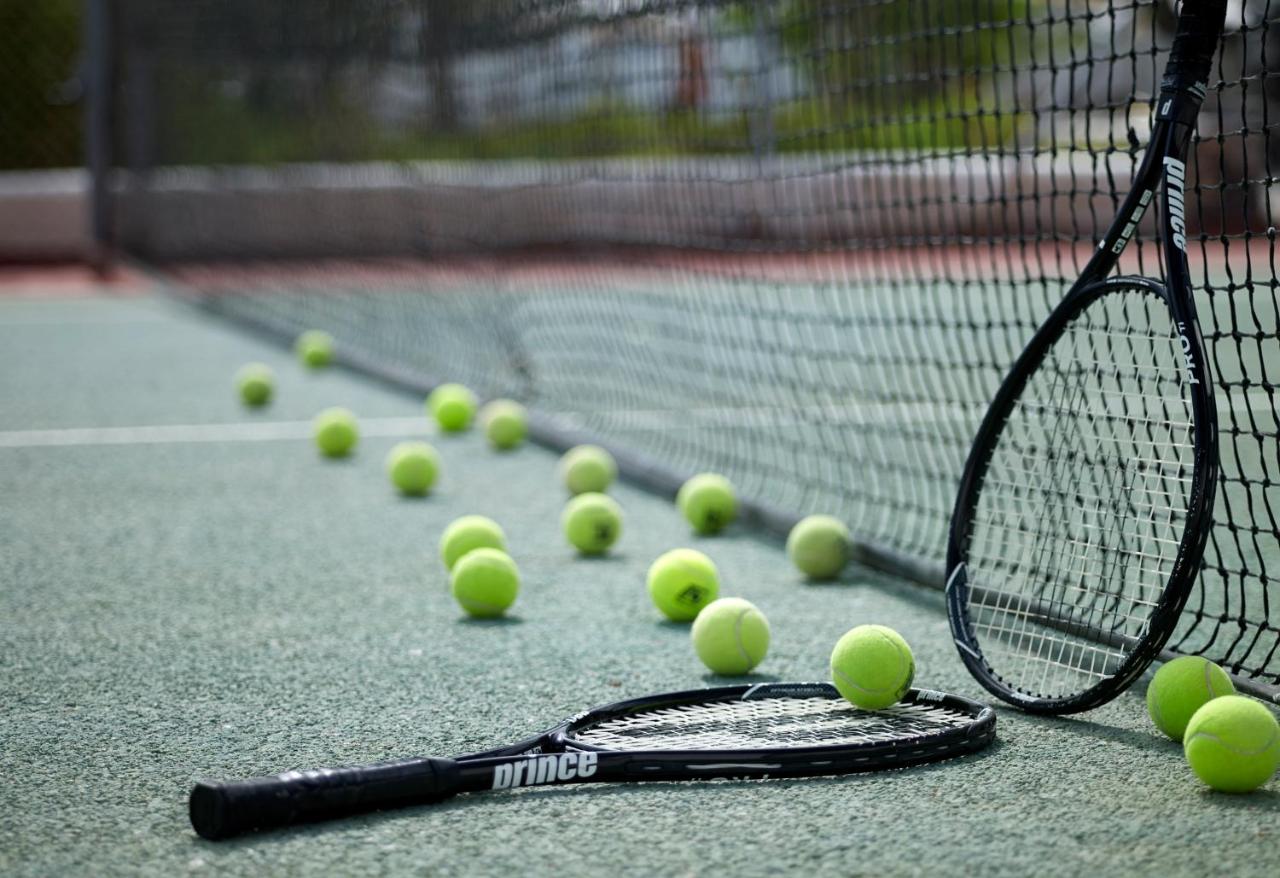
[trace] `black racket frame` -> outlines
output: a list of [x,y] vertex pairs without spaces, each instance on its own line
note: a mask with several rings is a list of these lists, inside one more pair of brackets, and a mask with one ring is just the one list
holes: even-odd
[[[1225,17],[1225,0],[1185,0],[1157,101],[1154,128],[1131,189],[1097,249],[1072,287],[1032,338],[1008,374],[983,419],[966,462],[952,518],[948,545],[946,597],[953,639],[967,668],[988,691],[1009,703],[1034,713],[1065,714],[1096,708],[1126,690],[1153,661],[1174,630],[1200,568],[1210,529],[1219,469],[1217,417],[1211,375],[1196,312],[1187,257],[1183,199],[1186,160]],[[1193,467],[1185,525],[1164,591],[1141,638],[1126,637],[1099,627],[1088,629],[1070,620],[1036,613],[1039,623],[1122,649],[1126,656],[1108,677],[1069,697],[1046,698],[1011,687],[987,661],[969,615],[970,585],[967,572],[968,542],[987,467],[1005,423],[1032,373],[1038,368],[1073,319],[1101,297],[1116,294],[1153,294],[1164,300],[1176,327],[1181,327],[1186,369],[1195,382],[1189,384],[1193,421]],[[1108,279],[1158,191],[1160,198],[1160,241],[1167,285],[1139,276],[1118,276]]]
[[[611,750],[577,741],[574,732],[599,722],[640,712],[698,704],[785,697],[841,699],[834,687],[826,683],[761,683],[652,695],[598,707],[571,718],[538,735],[498,749],[452,758],[415,758],[345,768],[298,771],[226,783],[198,782],[190,794],[189,815],[195,831],[211,841],[252,831],[441,801],[457,793],[553,784],[801,777],[900,768],[954,757],[981,750],[995,738],[996,714],[990,707],[960,696],[924,689],[911,689],[899,704],[938,706],[968,717],[964,724],[889,740],[846,745],[745,750]],[[514,783],[505,783],[516,765],[528,766],[543,757],[563,757],[563,768],[553,774],[545,768]]]

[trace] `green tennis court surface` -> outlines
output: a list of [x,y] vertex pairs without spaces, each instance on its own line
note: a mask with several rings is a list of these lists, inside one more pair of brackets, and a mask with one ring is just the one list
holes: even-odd
[[[1075,719],[1039,719],[1001,708],[998,743],[981,755],[910,770],[830,779],[581,787],[463,796],[444,804],[210,844],[192,834],[184,811],[191,782],[411,755],[467,752],[513,741],[588,706],[636,695],[716,684],[694,658],[685,627],[660,622],[643,589],[644,570],[660,551],[687,544],[711,554],[723,572],[724,592],[755,601],[772,620],[775,644],[755,679],[822,680],[831,643],[854,623],[879,622],[900,630],[916,650],[919,684],[982,698],[955,654],[939,594],[854,569],[832,586],[803,585],[778,545],[739,528],[720,538],[692,538],[670,503],[622,483],[614,493],[628,515],[618,550],[606,560],[576,560],[559,533],[555,454],[536,447],[494,455],[478,433],[433,439],[445,462],[437,492],[421,502],[396,498],[382,473],[382,457],[398,436],[430,434],[418,399],[394,394],[340,370],[305,375],[289,355],[163,298],[0,299],[0,580],[4,602],[0,634],[0,772],[6,780],[0,816],[0,872],[7,874],[618,874],[1063,874],[1272,875],[1280,823],[1280,793],[1274,785],[1247,798],[1210,794],[1191,775],[1178,748],[1150,727],[1138,688],[1104,708]],[[448,520],[471,511],[494,516],[506,529],[525,582],[510,619],[485,623],[464,620],[449,595],[434,543]],[[328,405],[347,405],[361,416],[366,438],[350,462],[320,461],[304,422]],[[279,399],[265,412],[248,414],[230,384],[236,367],[256,358],[277,369]]]

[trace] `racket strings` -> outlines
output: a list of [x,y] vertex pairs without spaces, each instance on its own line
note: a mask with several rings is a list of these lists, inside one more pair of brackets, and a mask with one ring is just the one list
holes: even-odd
[[851,746],[912,740],[973,724],[973,718],[964,712],[937,704],[902,703],[881,711],[863,711],[836,697],[777,698],[700,703],[662,708],[607,718],[573,730],[570,737],[578,742],[611,750],[745,750]]
[[1026,383],[994,446],[972,518],[967,561],[970,590],[970,622],[989,666],[1009,686],[1041,698],[1067,697],[1113,673],[1146,629],[1164,591],[1182,537],[1193,465],[1193,423],[1178,339],[1163,299],[1138,287],[1104,294],[1073,319]]

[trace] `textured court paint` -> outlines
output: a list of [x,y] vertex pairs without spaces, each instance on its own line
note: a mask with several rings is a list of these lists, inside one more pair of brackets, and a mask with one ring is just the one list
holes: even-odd
[[[756,679],[823,679],[833,642],[855,623],[876,622],[898,629],[915,649],[919,684],[984,697],[954,655],[939,595],[847,570],[836,585],[800,585],[780,546],[738,531],[711,539],[694,538],[673,505],[620,484],[610,490],[629,515],[628,542],[605,559],[572,561],[559,532],[555,455],[530,446],[499,456],[477,431],[436,441],[444,464],[435,495],[418,501],[395,497],[380,468],[392,438],[370,438],[350,461],[320,462],[305,437],[295,442],[0,449],[0,773],[6,784],[0,815],[0,874],[257,875],[265,874],[644,875],[655,873],[940,875],[980,863],[985,874],[1275,875],[1280,786],[1245,798],[1206,793],[1182,761],[1181,749],[1150,727],[1139,688],[1104,709],[1067,721],[1031,717],[1000,708],[1000,740],[984,755],[903,772],[818,780],[580,787],[480,794],[425,808],[211,845],[192,836],[183,810],[190,781],[419,753],[452,753],[507,742],[597,702],[715,682],[688,649],[688,626],[659,622],[643,586],[646,567],[662,550],[686,544],[705,552],[718,564],[725,590],[768,608],[774,636],[768,663]],[[99,312],[140,309],[164,319],[85,326],[79,303],[43,303],[40,323],[13,327],[0,301],[0,425],[4,430],[248,420],[227,383],[238,364],[257,358],[276,368],[281,390],[270,417],[302,421],[326,405],[346,405],[366,416],[415,416],[421,402],[368,387],[339,371],[304,374],[287,351],[270,349],[163,303],[134,300],[84,306]],[[445,524],[467,511],[491,515],[504,526],[524,580],[521,598],[505,621],[466,621],[453,601],[434,544]]]

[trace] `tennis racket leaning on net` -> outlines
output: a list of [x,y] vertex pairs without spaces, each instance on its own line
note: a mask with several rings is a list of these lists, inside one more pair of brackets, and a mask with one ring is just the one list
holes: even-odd
[[205,839],[222,839],[246,832],[385,809],[438,802],[458,793],[552,784],[816,776],[905,767],[975,752],[995,739],[995,713],[991,708],[959,696],[914,688],[897,704],[880,712],[856,709],[826,683],[769,683],[654,695],[595,708],[572,718],[542,734],[510,746],[458,758],[418,758],[347,768],[300,771],[228,783],[197,783],[190,795],[189,809],[192,826]]
[[[1152,135],[1132,188],[1084,271],[1019,356],[984,417],[966,464],[951,524],[947,566],[947,602],[952,631],[964,663],[989,692],[1035,713],[1070,713],[1097,707],[1126,689],[1152,661],[1172,633],[1199,569],[1208,535],[1218,472],[1217,425],[1212,384],[1196,314],[1186,254],[1184,203],[1186,159],[1224,19],[1225,0],[1185,0],[1158,98]],[[1166,282],[1139,276],[1109,276],[1158,192],[1159,240]]]

